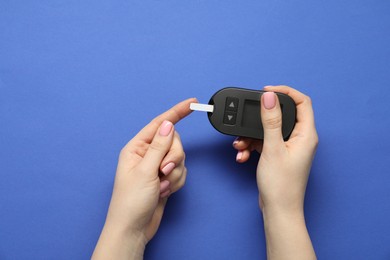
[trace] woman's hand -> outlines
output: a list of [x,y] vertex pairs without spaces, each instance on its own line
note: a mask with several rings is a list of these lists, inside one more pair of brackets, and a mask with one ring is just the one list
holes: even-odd
[[[233,145],[238,151],[237,158],[238,163],[248,161],[251,151],[256,150],[261,154],[257,170],[257,180],[260,193],[260,200],[261,208],[267,206],[272,207],[276,207],[290,210],[303,209],[303,201],[308,177],[318,142],[318,136],[315,128],[314,117],[310,98],[299,92],[287,86],[271,86],[264,89],[270,92],[262,95],[261,117],[264,130],[264,141],[250,139],[248,138],[238,138]],[[272,91],[286,94],[293,98],[296,104],[297,110],[297,121],[294,129],[288,141],[283,140],[281,128],[282,122],[282,114],[277,96]]]
[[[240,138],[234,142],[233,146],[238,150],[237,162],[246,162],[249,158],[251,151],[256,150],[261,153],[257,169],[257,182],[260,196],[259,203],[263,213],[267,242],[267,251],[270,259],[314,259],[315,255],[306,229],[303,212],[303,208],[305,192],[312,161],[314,157],[318,141],[311,101],[309,97],[287,86],[269,86],[264,89],[269,92],[263,94],[261,100],[261,117],[264,130],[264,141],[254,140],[246,138]],[[295,101],[297,110],[297,121],[294,129],[288,141],[284,142],[281,129],[282,123],[282,115],[278,97],[272,92],[280,92],[288,95]]]
[[154,236],[160,224],[164,209],[168,196],[180,189],[185,184],[186,174],[186,169],[184,164],[185,156],[178,133],[173,129],[175,124],[190,113],[190,103],[197,102],[196,99],[189,99],[178,104],[153,120],[134,137],[122,150],[120,154],[112,197],[105,224],[92,259],[141,259],[147,242]]

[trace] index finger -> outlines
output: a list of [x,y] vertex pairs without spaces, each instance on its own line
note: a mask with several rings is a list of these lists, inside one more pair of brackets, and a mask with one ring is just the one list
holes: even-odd
[[190,98],[179,103],[174,106],[162,114],[156,117],[137,134],[134,139],[141,140],[150,143],[157,130],[163,121],[167,120],[175,124],[185,117],[189,115],[192,111],[190,108],[190,103],[196,103],[199,101],[195,98]]

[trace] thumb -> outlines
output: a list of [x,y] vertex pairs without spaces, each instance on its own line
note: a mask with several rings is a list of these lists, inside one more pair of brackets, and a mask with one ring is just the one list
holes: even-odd
[[160,165],[162,161],[168,152],[172,144],[174,135],[174,127],[172,122],[166,120],[162,122],[155,135],[144,156],[142,162],[144,168],[148,172],[152,174],[158,174]]
[[278,146],[284,142],[282,134],[282,115],[280,106],[279,101],[277,95],[273,92],[265,92],[261,97],[261,118],[264,131],[263,149],[272,149]]

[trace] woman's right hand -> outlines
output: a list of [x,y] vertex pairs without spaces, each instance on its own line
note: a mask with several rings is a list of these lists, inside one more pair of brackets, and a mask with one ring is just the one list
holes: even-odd
[[[261,118],[264,130],[264,141],[260,141],[247,138],[240,138],[234,142],[234,147],[238,150],[237,161],[244,162],[248,160],[252,150],[256,150],[261,153],[257,169],[257,182],[260,196],[259,203],[263,214],[267,243],[267,251],[269,259],[315,259],[315,254],[305,224],[303,206],[306,187],[311,166],[318,142],[318,136],[316,131],[311,99],[298,91],[286,86],[270,86],[265,88],[266,92],[261,96]],[[274,92],[280,92],[288,95],[295,101],[297,110],[297,121],[294,129],[288,141],[284,142],[281,129],[282,123],[282,115],[278,97]]]
[[[255,149],[261,154],[257,170],[257,180],[260,193],[260,200],[261,208],[266,207],[273,207],[286,210],[292,210],[303,209],[303,201],[308,177],[318,142],[318,137],[315,126],[311,99],[307,96],[292,88],[285,86],[269,86],[264,89],[268,92],[263,94],[261,100],[261,115],[264,132],[264,142],[247,138],[240,138],[234,143],[234,147],[239,150],[238,161],[243,162],[249,159],[250,152]],[[281,128],[282,124],[282,115],[278,98],[273,92],[280,92],[288,95],[295,101],[297,110],[297,121],[294,129],[288,141],[283,140]]]

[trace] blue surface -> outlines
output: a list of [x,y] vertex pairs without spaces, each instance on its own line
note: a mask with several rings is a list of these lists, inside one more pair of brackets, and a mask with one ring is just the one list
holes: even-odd
[[[206,103],[215,91],[226,86],[258,88],[268,84],[288,84],[311,96],[313,100],[320,143],[309,181],[306,199],[306,216],[308,228],[319,259],[390,259],[390,111],[389,107],[390,89],[390,4],[388,0],[364,1],[98,1],[1,1],[0,8],[0,259],[89,259],[103,224],[110,197],[118,154],[122,146],[152,118],[185,98],[194,96]],[[187,155],[188,178],[185,188],[170,199],[160,230],[147,248],[145,259],[265,259],[265,247],[261,215],[257,207],[257,190],[255,179],[256,157],[245,165],[236,164],[231,137],[220,135],[209,124],[205,114],[194,113],[178,125]]]

